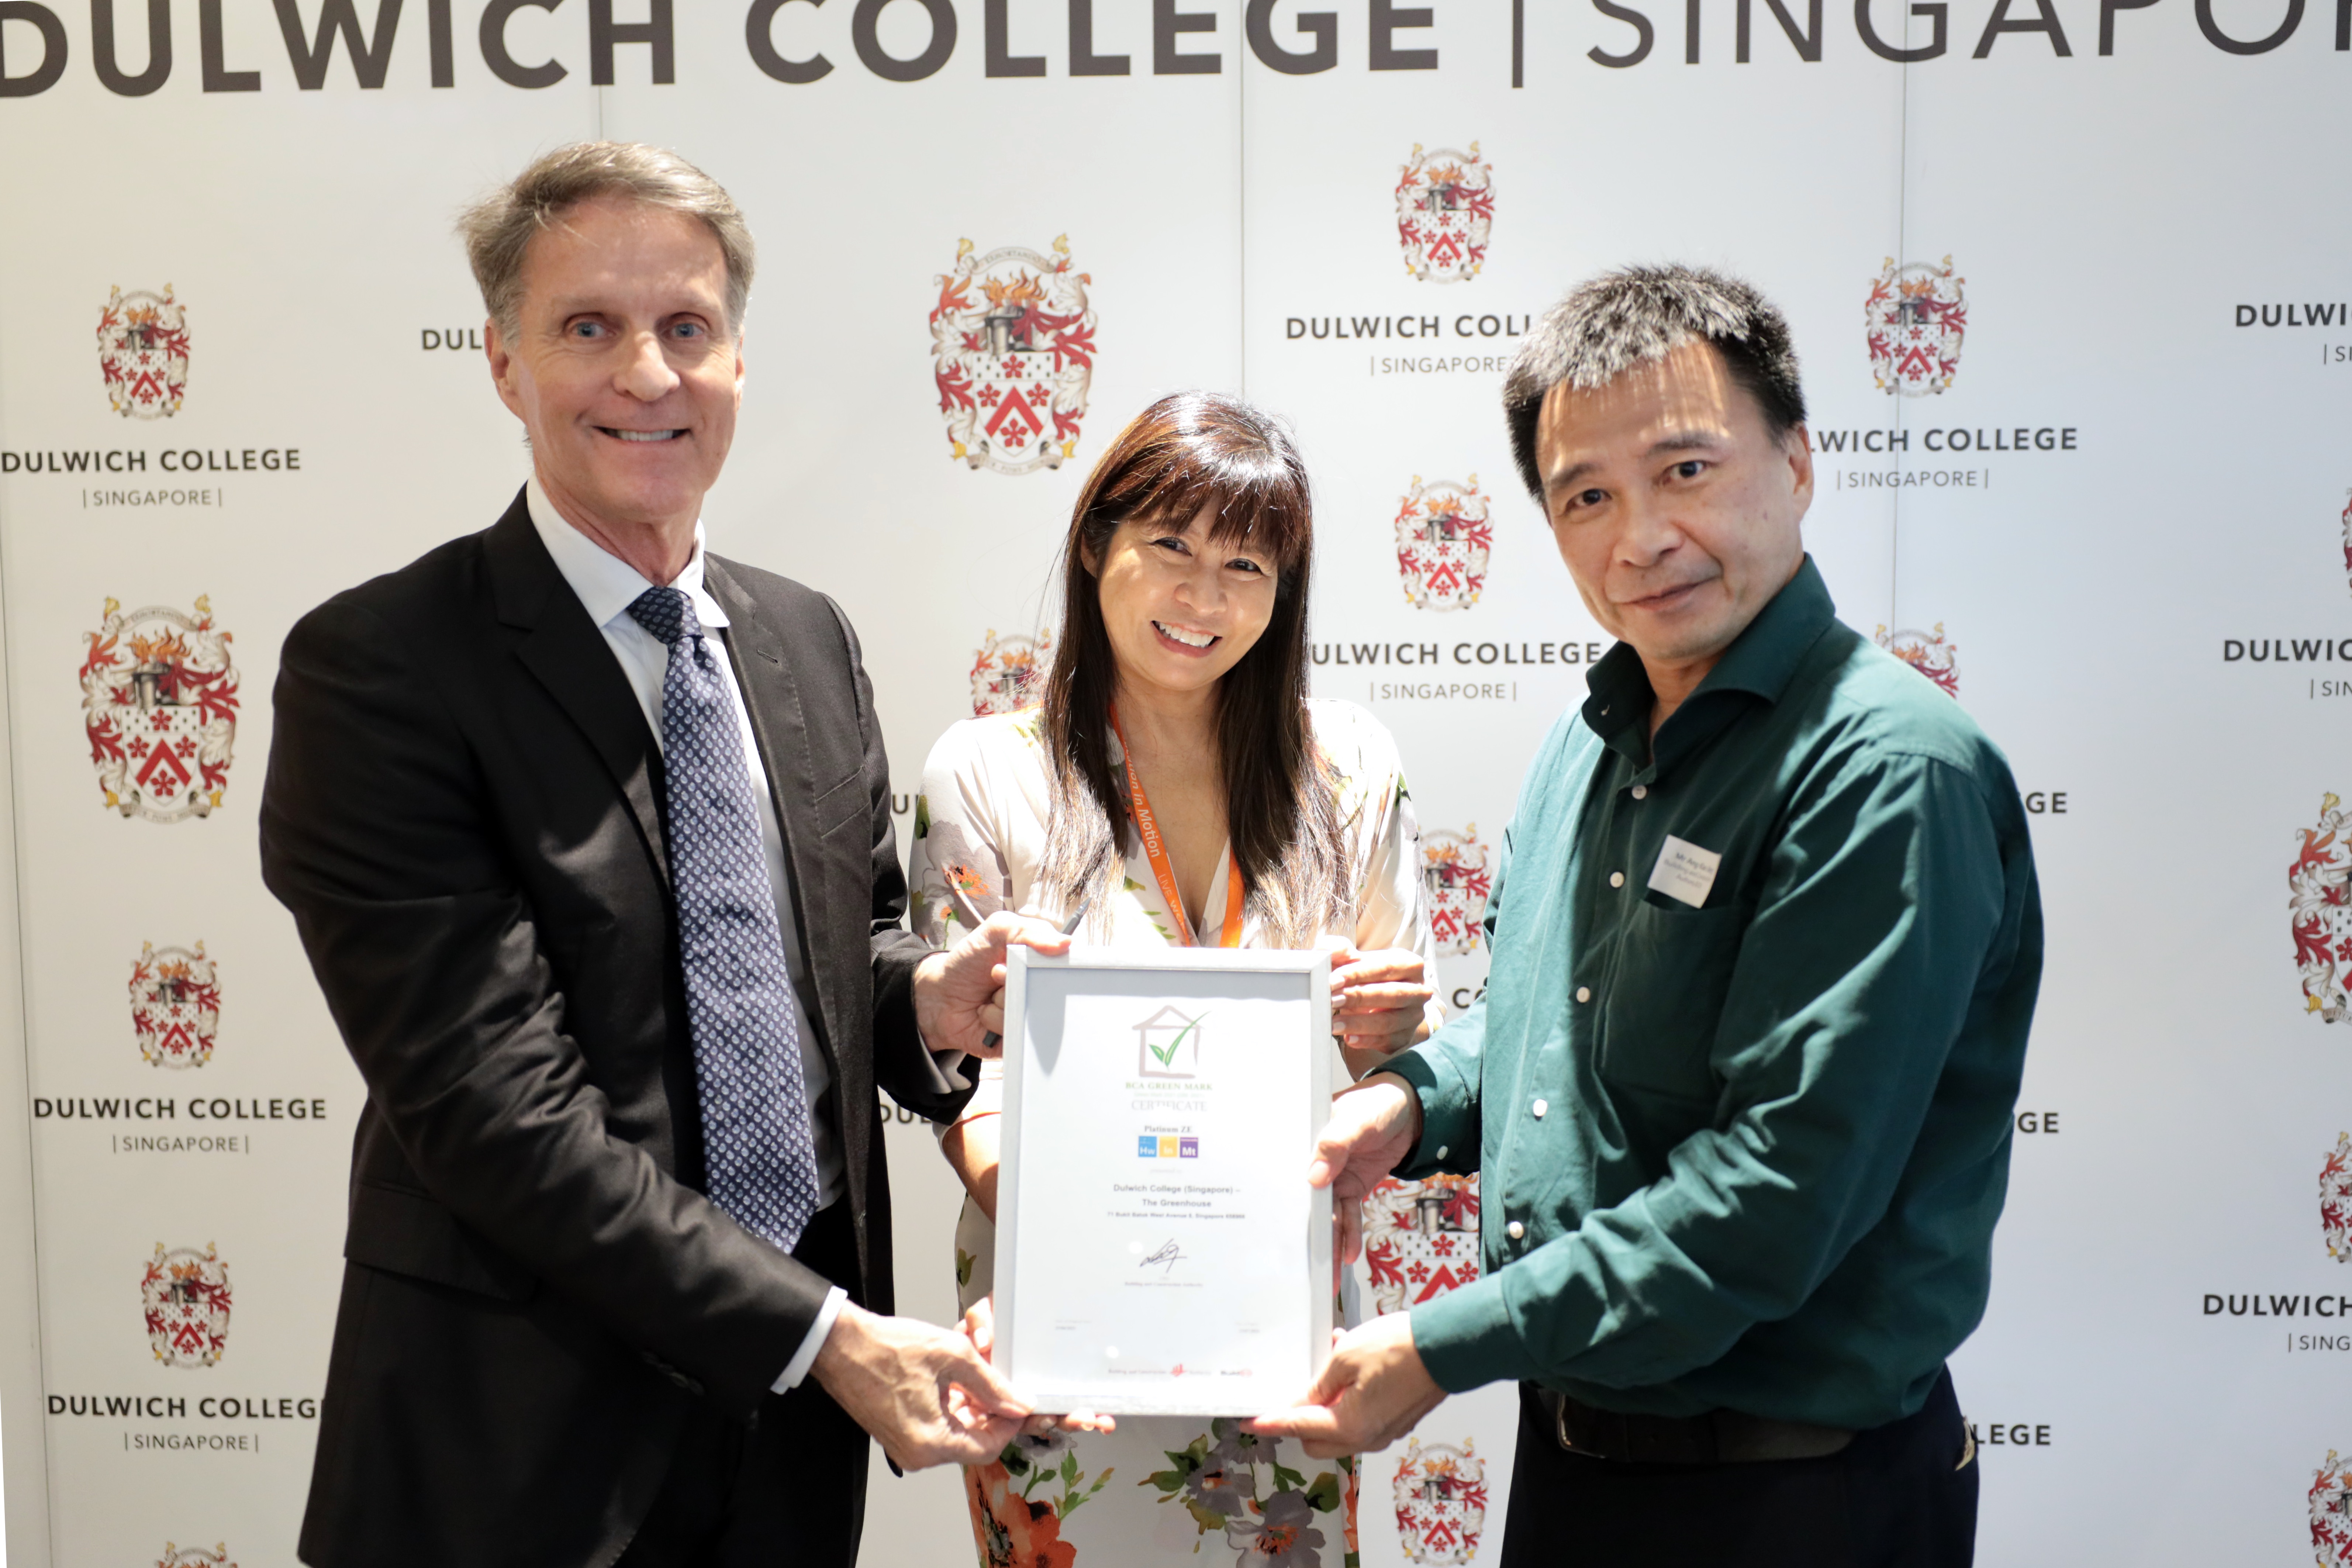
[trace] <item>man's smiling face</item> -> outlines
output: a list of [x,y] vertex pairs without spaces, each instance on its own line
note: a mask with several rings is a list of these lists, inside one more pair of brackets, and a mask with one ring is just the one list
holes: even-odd
[[719,242],[708,226],[693,216],[608,195],[581,203],[532,241],[524,260],[522,298],[513,342],[490,332],[489,357],[499,395],[529,430],[536,474],[562,513],[589,534],[612,540],[650,528],[690,526],[727,457],[740,405],[744,368],[739,342],[726,314],[726,268]]
[[1709,343],[1695,339],[1594,390],[1554,386],[1538,413],[1537,452],[1548,517],[1559,551],[1590,612],[1603,628],[1634,647],[1662,698],[1684,696],[1797,572],[1803,556],[1799,527],[1812,494],[1810,453],[1802,426],[1776,440],[1757,402]]

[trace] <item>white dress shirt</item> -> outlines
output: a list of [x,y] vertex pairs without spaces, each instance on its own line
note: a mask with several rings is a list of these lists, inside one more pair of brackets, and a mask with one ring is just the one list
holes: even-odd
[[[534,476],[527,484],[527,505],[532,523],[558,569],[599,628],[641,707],[657,750],[663,743],[662,708],[669,650],[628,613],[628,607],[654,584],[562,519]],[[742,749],[759,811],[762,845],[792,984],[817,1174],[819,1209],[837,1201],[846,1187],[839,1139],[823,1106],[831,1074],[808,1021],[815,1013],[814,993],[796,929],[783,843],[773,795],[730,654],[716,661],[739,725]],[[704,585],[704,533],[698,520],[693,555],[671,585],[687,595],[703,628],[715,637],[730,624],[727,614]],[[807,1336],[773,1386],[779,1394],[801,1382],[846,1301],[846,1290],[835,1285]]]

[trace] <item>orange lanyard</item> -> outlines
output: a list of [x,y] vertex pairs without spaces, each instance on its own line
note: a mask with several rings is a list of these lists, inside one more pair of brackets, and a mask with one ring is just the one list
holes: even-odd
[[[1120,743],[1130,795],[1131,810],[1146,853],[1166,902],[1175,921],[1181,944],[1194,945],[1193,933],[1160,831],[1135,769],[1129,746],[1113,706],[1108,713]],[[1237,948],[1241,945],[1244,889],[1242,875],[1229,847],[1227,856],[1229,866],[1227,904],[1219,946]]]

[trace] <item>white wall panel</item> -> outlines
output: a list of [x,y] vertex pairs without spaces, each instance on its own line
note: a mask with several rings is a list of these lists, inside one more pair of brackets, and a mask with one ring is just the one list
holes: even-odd
[[[675,145],[729,184],[760,239],[744,423],[707,518],[715,547],[831,591],[860,626],[904,803],[940,729],[966,712],[982,644],[1052,624],[1053,556],[1084,475],[1125,419],[1169,389],[1241,390],[1292,420],[1318,485],[1317,691],[1363,702],[1399,736],[1424,828],[1498,843],[1527,755],[1582,687],[1593,627],[1512,470],[1496,393],[1517,332],[1576,279],[1628,260],[1696,258],[1747,274],[1789,311],[1822,448],[1808,538],[1851,625],[1944,634],[1958,685],[2032,795],[2050,952],[1989,1318],[1955,1364],[1985,1455],[1985,1562],[2303,1563],[2313,1549],[2305,1493],[2327,1452],[2349,1453],[2347,1283],[2316,1222],[2319,1169],[2352,1121],[2347,1029],[2305,1008],[2291,952],[2284,876],[2329,794],[2352,796],[2352,602],[2342,429],[2352,382],[2347,218],[2321,177],[2347,130],[2335,8],[2312,6],[2275,49],[2230,53],[2206,37],[2261,37],[2286,15],[2273,0],[2180,0],[2114,11],[2111,55],[2089,0],[2049,0],[2062,31],[1986,33],[1994,0],[1950,0],[1944,53],[1904,66],[1865,47],[1852,5],[1826,4],[1807,60],[1763,1],[1711,0],[1611,0],[1612,9],[1439,0],[1386,47],[1437,53],[1433,68],[1377,69],[1370,0],[1284,0],[1267,17],[1274,44],[1301,52],[1330,16],[1331,68],[1286,75],[1252,52],[1244,0],[1185,0],[1213,24],[1175,40],[1216,72],[1157,72],[1150,5],[1095,0],[1092,48],[1129,73],[1077,77],[1066,4],[1005,0],[1003,54],[1040,68],[992,74],[986,6],[953,0],[954,48],[919,80],[887,80],[861,57],[853,0],[772,8],[778,57],[832,62],[821,79],[778,81],[754,59],[742,5],[675,7],[666,81],[648,44],[623,41],[601,86],[589,4],[516,10],[500,37],[511,67],[562,66],[543,89],[502,80],[480,46],[480,0],[404,6],[373,89],[338,41],[322,86],[302,89],[271,5],[223,0],[218,69],[257,73],[253,90],[208,90],[200,5],[173,5],[170,73],[137,97],[100,83],[87,5],[49,0],[0,18],[0,76],[24,84],[43,55],[34,11],[58,18],[68,57],[53,86],[0,96],[0,568],[14,900],[0,975],[19,1000],[0,1037],[0,1418],[5,1418],[9,1544],[22,1562],[98,1568],[216,1542],[247,1566],[291,1563],[316,1416],[208,1418],[203,1399],[316,1400],[333,1314],[348,1142],[362,1092],[256,862],[255,830],[278,642],[311,604],[496,517],[527,468],[519,429],[488,386],[455,211],[543,147],[598,133]],[[1059,467],[1010,475],[957,458],[939,408],[929,317],[960,254],[1063,242],[1097,321],[1086,415]],[[200,595],[231,640],[241,705],[223,798],[204,818],[159,824],[108,807],[90,763],[76,676],[108,602],[194,612]],[[1967,327],[1949,387],[1900,397],[1874,383],[1864,304],[1882,268],[1952,258]],[[1494,194],[1486,258],[1463,281],[1416,279],[1399,247],[1395,187],[1413,152],[1475,147]],[[110,293],[171,287],[191,340],[183,405],[152,420],[110,410],[93,336]],[[1416,608],[1397,564],[1396,517],[1411,489],[1476,479],[1492,540],[1475,603]],[[223,992],[212,1058],[180,1069],[142,1059],[126,988],[140,951],[204,942]],[[162,1365],[141,1322],[140,1279],[157,1246],[218,1249],[235,1305],[217,1365]],[[891,1125],[902,1305],[946,1320],[954,1187],[921,1127]],[[953,1475],[893,1480],[877,1465],[868,1561],[961,1561],[970,1538]],[[1480,1561],[1500,1540],[1514,1405],[1500,1388],[1443,1406],[1423,1438],[1477,1443],[1493,1497]],[[1388,1454],[1363,1469],[1364,1568],[1402,1568]],[[885,5],[873,42],[905,61],[932,38],[921,4]],[[1929,45],[1933,16],[1877,0],[1887,47]],[[117,4],[121,62],[145,68],[145,7]],[[225,1136],[236,1153],[124,1149],[124,1138]],[[1466,1000],[1486,973],[1477,949],[1444,960],[1444,989]],[[239,1448],[142,1448],[147,1437],[251,1440]],[[435,14],[448,17],[448,86],[435,86]],[[269,1101],[324,1101],[324,1118],[268,1118]]]

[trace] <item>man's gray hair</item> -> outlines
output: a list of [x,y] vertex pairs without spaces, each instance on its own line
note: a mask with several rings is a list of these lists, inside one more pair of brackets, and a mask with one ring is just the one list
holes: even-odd
[[1733,378],[1755,398],[1770,434],[1779,440],[1807,419],[1797,360],[1786,318],[1750,284],[1715,270],[1679,264],[1621,268],[1580,284],[1534,325],[1505,376],[1504,400],[1515,461],[1531,495],[1544,500],[1535,442],[1541,405],[1552,388],[1563,384],[1579,390],[1596,390],[1635,366],[1660,359],[1693,338],[1706,341],[1721,354]]
[[457,225],[488,311],[502,337],[511,342],[520,329],[523,265],[530,242],[580,203],[614,195],[700,219],[719,243],[725,263],[727,326],[731,336],[740,333],[754,268],[754,244],[740,210],[719,183],[673,152],[642,143],[590,141],[560,147],[540,156],[514,179],[466,209]]

